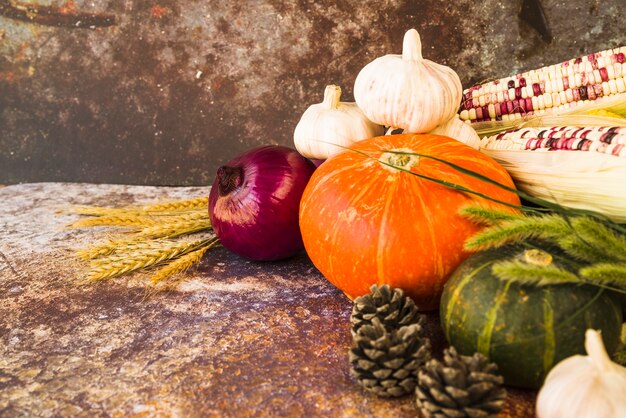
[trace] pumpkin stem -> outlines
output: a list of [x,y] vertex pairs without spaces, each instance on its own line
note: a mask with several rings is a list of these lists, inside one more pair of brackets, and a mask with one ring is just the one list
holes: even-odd
[[243,171],[241,167],[222,166],[217,169],[218,191],[220,196],[224,196],[230,193],[238,187],[243,183]]
[[546,267],[552,264],[553,259],[552,255],[546,252],[539,249],[529,249],[524,252],[524,260],[529,264],[542,267]]
[[324,106],[328,109],[337,109],[339,105],[341,93],[341,87],[334,85],[328,85],[325,89],[323,102]]
[[422,54],[422,49],[420,37],[418,33],[415,29],[411,29],[405,33],[403,41],[403,45],[402,56],[403,60],[410,61],[417,61],[423,59]]
[[383,153],[380,157],[378,161],[382,164],[384,168],[392,172],[399,172],[398,168],[405,170],[409,170],[419,163],[419,156],[417,156],[413,150],[406,148],[400,149],[393,149]]
[[399,167],[404,167],[410,160],[410,156],[406,154],[395,154],[389,158],[389,162],[393,165]]

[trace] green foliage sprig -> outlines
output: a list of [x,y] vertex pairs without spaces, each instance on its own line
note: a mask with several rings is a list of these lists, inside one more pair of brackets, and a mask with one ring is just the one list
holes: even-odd
[[543,266],[526,263],[520,260],[506,260],[495,263],[493,267],[494,274],[501,279],[538,286],[567,283],[587,283],[599,286],[612,288],[626,293],[626,235],[619,232],[607,222],[595,217],[581,215],[569,217],[565,214],[554,213],[546,214],[518,214],[480,207],[467,207],[460,212],[473,221],[488,226],[479,233],[466,241],[465,248],[469,250],[483,250],[508,244],[522,242],[529,247],[533,247],[533,240],[543,241],[559,249],[558,256],[577,268],[577,275],[552,264]]

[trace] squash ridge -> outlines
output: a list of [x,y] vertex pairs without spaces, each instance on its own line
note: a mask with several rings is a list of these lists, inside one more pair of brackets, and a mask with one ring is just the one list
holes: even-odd
[[549,289],[545,289],[545,297],[543,305],[545,337],[545,342],[543,364],[543,368],[546,374],[554,363],[556,344],[554,325],[554,312],[552,304],[552,294]]
[[[460,295],[465,286],[482,270],[495,262],[495,260],[491,260],[483,264],[465,276],[456,286],[450,298],[450,302],[446,306],[446,310],[444,314],[444,319],[443,323],[448,323],[453,313],[454,309],[457,305],[457,302]],[[449,342],[450,338],[450,327],[446,327],[446,338]]]
[[385,206],[381,216],[379,232],[377,239],[376,259],[377,279],[377,285],[380,286],[383,284],[385,276],[383,263],[384,257],[384,253],[386,245],[387,227],[389,213],[395,192],[398,186],[398,182],[393,182],[390,187],[387,188],[385,192]]
[[507,297],[508,291],[512,283],[509,281],[504,283],[504,287],[501,287],[497,293],[495,302],[491,309],[487,312],[486,317],[487,318],[485,326],[478,337],[477,346],[477,351],[488,357],[490,356],[491,335],[497,319],[498,310]]

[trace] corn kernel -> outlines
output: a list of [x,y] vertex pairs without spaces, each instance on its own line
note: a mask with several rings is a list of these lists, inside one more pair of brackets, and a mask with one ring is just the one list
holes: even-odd
[[545,93],[545,94],[538,97],[538,109],[541,110],[545,109],[545,105],[544,96],[548,95],[550,93]]

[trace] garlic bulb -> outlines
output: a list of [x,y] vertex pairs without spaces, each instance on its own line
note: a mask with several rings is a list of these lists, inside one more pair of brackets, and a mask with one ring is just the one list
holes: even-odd
[[537,418],[626,418],[626,368],[612,362],[605,349],[600,332],[593,330],[587,330],[585,337],[585,346],[588,356],[577,355],[567,358],[556,365],[549,373],[538,395],[536,408]]
[[457,140],[477,150],[480,148],[480,138],[474,129],[469,124],[462,121],[458,117],[454,116],[448,121],[443,124],[438,126],[429,133],[434,134],[443,135]]
[[426,133],[450,119],[456,114],[462,98],[462,87],[459,77],[451,68],[433,62],[422,57],[420,36],[415,29],[410,29],[404,36],[402,55],[387,55],[378,58],[366,65],[360,72],[355,81],[354,94],[356,102],[370,120],[378,124],[403,129],[407,133]]
[[294,131],[294,144],[300,154],[308,158],[317,159],[325,159],[343,150],[354,142],[383,134],[383,127],[375,124],[368,120],[356,103],[340,102],[341,87],[329,84],[325,89],[323,103],[311,105],[303,114]]

